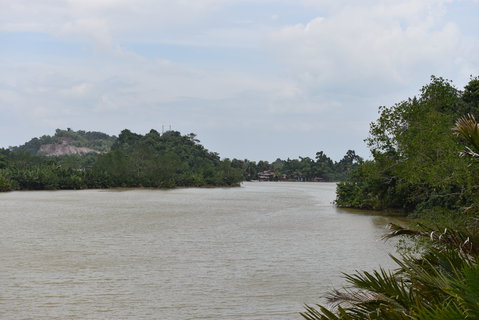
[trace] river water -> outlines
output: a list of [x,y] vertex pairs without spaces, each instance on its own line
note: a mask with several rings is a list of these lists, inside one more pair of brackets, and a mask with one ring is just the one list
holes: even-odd
[[371,269],[380,266],[391,267],[392,263],[386,254],[394,251],[393,245],[379,240],[389,219],[370,215],[352,214],[334,207],[331,203],[334,199],[335,183],[248,182],[240,188],[153,190],[107,190],[14,192],[0,194],[0,319],[249,319],[301,319],[298,313],[304,310],[302,305],[319,303],[325,292],[344,283],[340,273]]

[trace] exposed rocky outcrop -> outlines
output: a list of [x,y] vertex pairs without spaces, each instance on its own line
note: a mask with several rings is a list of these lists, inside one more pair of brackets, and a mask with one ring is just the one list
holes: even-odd
[[97,153],[101,153],[98,151],[90,148],[84,147],[77,147],[64,142],[61,144],[46,144],[40,146],[39,153],[49,156],[72,155],[78,154]]
[[93,131],[86,131],[82,130],[76,131],[67,128],[67,130],[57,129],[56,128],[54,136],[46,135],[34,138],[22,145],[17,147],[11,147],[10,150],[14,152],[25,153],[29,153],[35,155],[59,156],[64,155],[77,155],[91,153],[97,153],[97,154],[109,152],[112,146],[118,138],[101,132]]

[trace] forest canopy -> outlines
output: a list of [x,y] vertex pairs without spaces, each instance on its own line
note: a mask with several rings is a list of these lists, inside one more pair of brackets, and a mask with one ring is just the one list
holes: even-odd
[[144,135],[137,134],[125,129],[116,139],[103,134],[95,133],[102,143],[95,145],[87,143],[89,139],[76,139],[84,142],[83,146],[97,147],[97,151],[108,148],[107,152],[53,156],[48,157],[39,153],[34,144],[39,139],[48,142],[58,142],[58,135],[64,142],[65,134],[69,138],[91,136],[82,132],[57,130],[55,138],[34,139],[20,148],[0,149],[0,191],[16,190],[69,189],[123,187],[145,187],[166,188],[182,186],[231,186],[239,184],[243,179],[241,170],[232,167],[230,160],[221,160],[217,153],[207,151],[192,134],[182,136],[178,131],[168,131],[162,134],[154,130]]

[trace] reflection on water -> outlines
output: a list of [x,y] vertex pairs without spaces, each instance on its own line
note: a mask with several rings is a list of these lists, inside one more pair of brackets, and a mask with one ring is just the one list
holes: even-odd
[[0,194],[0,318],[13,319],[300,319],[298,312],[303,311],[303,303],[320,303],[320,296],[333,286],[344,284],[339,273],[382,266],[393,266],[386,253],[393,251],[392,244],[378,241],[389,218],[351,214],[333,207],[335,183],[244,183],[242,188],[108,191],[102,190],[41,192],[17,192]]

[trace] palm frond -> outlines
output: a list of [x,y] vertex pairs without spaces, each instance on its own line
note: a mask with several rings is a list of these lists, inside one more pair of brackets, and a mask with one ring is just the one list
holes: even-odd
[[324,307],[320,305],[316,306],[320,309],[318,310],[314,307],[312,307],[307,305],[305,306],[306,312],[299,313],[304,319],[309,320],[350,320],[354,319],[350,317],[345,317],[343,316],[348,316],[343,312],[345,311],[341,309],[343,315],[339,314],[340,317],[336,316],[335,314]]
[[381,294],[365,290],[354,290],[350,288],[343,288],[340,290],[335,289],[330,292],[326,295],[327,302],[334,307],[338,307],[340,305],[351,305],[370,302],[375,301],[387,301],[387,297]]
[[412,237],[419,236],[426,236],[428,235],[424,232],[416,230],[404,228],[396,224],[390,223],[387,226],[388,233],[387,231],[381,238],[382,240],[386,240],[399,236],[414,236]]
[[[457,120],[454,128],[452,129],[455,135],[463,137],[469,144],[473,146],[475,150],[479,152],[479,126],[474,116],[470,114],[467,114]],[[460,154],[464,155],[468,155],[472,157],[479,157],[479,154],[469,148]]]
[[422,307],[419,308],[417,313],[414,315],[414,319],[421,320],[462,320],[467,319],[467,314],[465,314],[461,307],[454,303],[443,303],[434,306],[434,308],[430,308]]
[[356,273],[351,275],[347,274],[345,277],[346,281],[360,290],[366,290],[373,299],[365,303],[379,303],[393,307],[396,309],[402,309],[406,310],[409,305],[414,302],[414,297],[405,280],[397,274],[381,268],[370,273],[365,271]]
[[479,266],[476,262],[476,264],[468,264],[464,266],[462,270],[458,270],[455,275],[455,278],[452,282],[452,289],[462,310],[466,310],[471,319],[479,319]]

